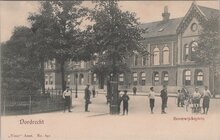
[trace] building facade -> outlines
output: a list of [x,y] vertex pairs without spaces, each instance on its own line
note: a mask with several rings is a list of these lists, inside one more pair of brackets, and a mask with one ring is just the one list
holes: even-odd
[[[162,14],[162,20],[155,22],[141,24],[140,26],[146,29],[146,33],[142,36],[146,38],[144,42],[147,49],[152,55],[145,57],[137,54],[129,58],[128,62],[127,62],[132,72],[126,73],[121,73],[119,76],[119,88],[131,90],[134,86],[137,87],[138,91],[149,91],[150,86],[154,86],[156,91],[161,89],[163,85],[168,85],[168,91],[175,92],[183,86],[187,88],[191,91],[197,86],[202,88],[205,84],[211,88],[209,89],[214,89],[214,84],[213,79],[211,76],[211,72],[208,66],[201,66],[195,63],[195,48],[198,44],[198,41],[202,28],[200,24],[202,21],[207,20],[211,17],[219,16],[219,10],[200,6],[193,2],[185,16],[180,18],[170,19],[170,14],[167,7],[164,8],[164,12]],[[100,88],[105,88],[106,83],[106,79],[100,78],[99,73],[94,73],[90,70],[91,66],[95,64],[94,62],[75,62],[69,61],[66,67],[66,85],[70,86],[70,88],[74,88],[83,89],[86,84],[90,84],[95,85]],[[60,73],[58,69],[58,63],[57,65],[54,60],[46,63],[45,66],[45,82],[46,88],[61,88],[60,79]]]

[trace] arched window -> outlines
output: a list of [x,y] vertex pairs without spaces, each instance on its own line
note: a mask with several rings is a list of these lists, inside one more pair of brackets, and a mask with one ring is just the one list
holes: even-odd
[[93,84],[96,84],[97,78],[97,76],[95,72],[93,75]]
[[189,70],[185,70],[184,73],[184,85],[187,85],[185,86],[190,85],[191,85],[191,71]]
[[134,55],[134,66],[137,66],[138,64],[138,55]]
[[79,77],[79,83],[81,86],[84,82],[84,78],[83,74],[80,74]]
[[196,56],[195,52],[198,46],[198,43],[195,41],[194,40],[191,44],[191,59],[193,62],[196,58]]
[[159,65],[160,53],[158,48],[155,48],[153,51],[153,64],[155,65]]
[[159,85],[159,73],[157,72],[153,72],[153,85]]
[[123,73],[119,75],[119,84],[122,85],[123,85],[124,81],[124,74]]
[[185,56],[184,58],[187,62],[189,59],[189,46],[190,45],[186,44],[184,46],[185,52]]
[[169,48],[168,47],[164,47],[163,50],[163,64],[169,64]]
[[147,64],[147,60],[146,56],[143,56],[142,59],[142,66],[145,66]]
[[133,74],[133,85],[137,85],[138,77],[137,73],[135,71]]
[[68,73],[67,78],[67,85],[70,85],[70,75]]
[[146,74],[147,73],[143,72],[141,74],[141,85],[145,85],[146,81]]
[[166,72],[165,70],[162,74],[163,79],[162,84],[164,85],[168,85],[169,77],[167,70]]
[[202,70],[196,70],[195,73],[195,84],[199,86],[203,85],[204,74],[203,74]]

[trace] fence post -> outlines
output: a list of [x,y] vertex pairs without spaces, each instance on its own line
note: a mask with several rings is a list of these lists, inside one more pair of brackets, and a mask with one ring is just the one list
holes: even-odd
[[56,93],[56,101],[57,99],[57,89],[55,89]]
[[3,110],[3,115],[5,115],[5,111],[6,107],[5,108],[6,104],[6,100],[5,102],[6,98],[6,96],[3,97],[4,101]]
[[47,97],[47,104],[48,112],[50,110],[49,107],[49,97]]
[[31,114],[31,106],[32,108],[31,104],[32,104],[31,100],[31,98],[32,100],[31,95],[29,95],[29,114]]

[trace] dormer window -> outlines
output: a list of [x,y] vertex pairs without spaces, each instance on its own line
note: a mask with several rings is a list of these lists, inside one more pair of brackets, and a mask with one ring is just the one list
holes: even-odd
[[148,33],[149,31],[149,27],[145,28],[145,33]]
[[164,27],[163,27],[159,29],[158,32],[162,32],[164,29]]

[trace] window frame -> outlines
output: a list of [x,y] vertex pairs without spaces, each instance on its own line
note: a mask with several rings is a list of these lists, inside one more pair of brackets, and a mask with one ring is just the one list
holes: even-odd
[[[204,85],[204,72],[201,70],[196,70],[195,73],[195,83],[197,86],[201,86]],[[198,80],[199,77],[203,79],[202,80]]]
[[[184,74],[184,80],[183,78],[184,82],[185,87],[186,86],[190,86],[192,82],[192,74],[191,70],[185,70],[183,74]],[[190,80],[187,80],[188,77]],[[189,74],[186,73],[189,72]]]
[[[133,72],[132,77],[133,75],[133,85],[137,85],[138,83],[138,73],[137,72]],[[134,76],[134,74],[135,74],[135,75]],[[136,80],[135,81],[135,79],[136,79]]]
[[[160,50],[157,46],[155,49],[154,47],[153,54],[153,65],[156,66],[160,65]],[[157,59],[156,59],[156,55],[158,54],[157,58],[158,57]],[[157,60],[158,61],[154,61],[156,60]],[[158,63],[155,63],[156,62]]]
[[[170,50],[168,46],[166,45],[165,45],[162,51],[163,59],[163,64],[166,65],[170,64]],[[167,63],[165,63],[165,53],[167,53],[166,59],[167,57]]]
[[[141,85],[144,86],[146,85],[146,72],[142,72],[140,73],[141,81]],[[144,75],[143,76],[143,74],[144,74]]]

